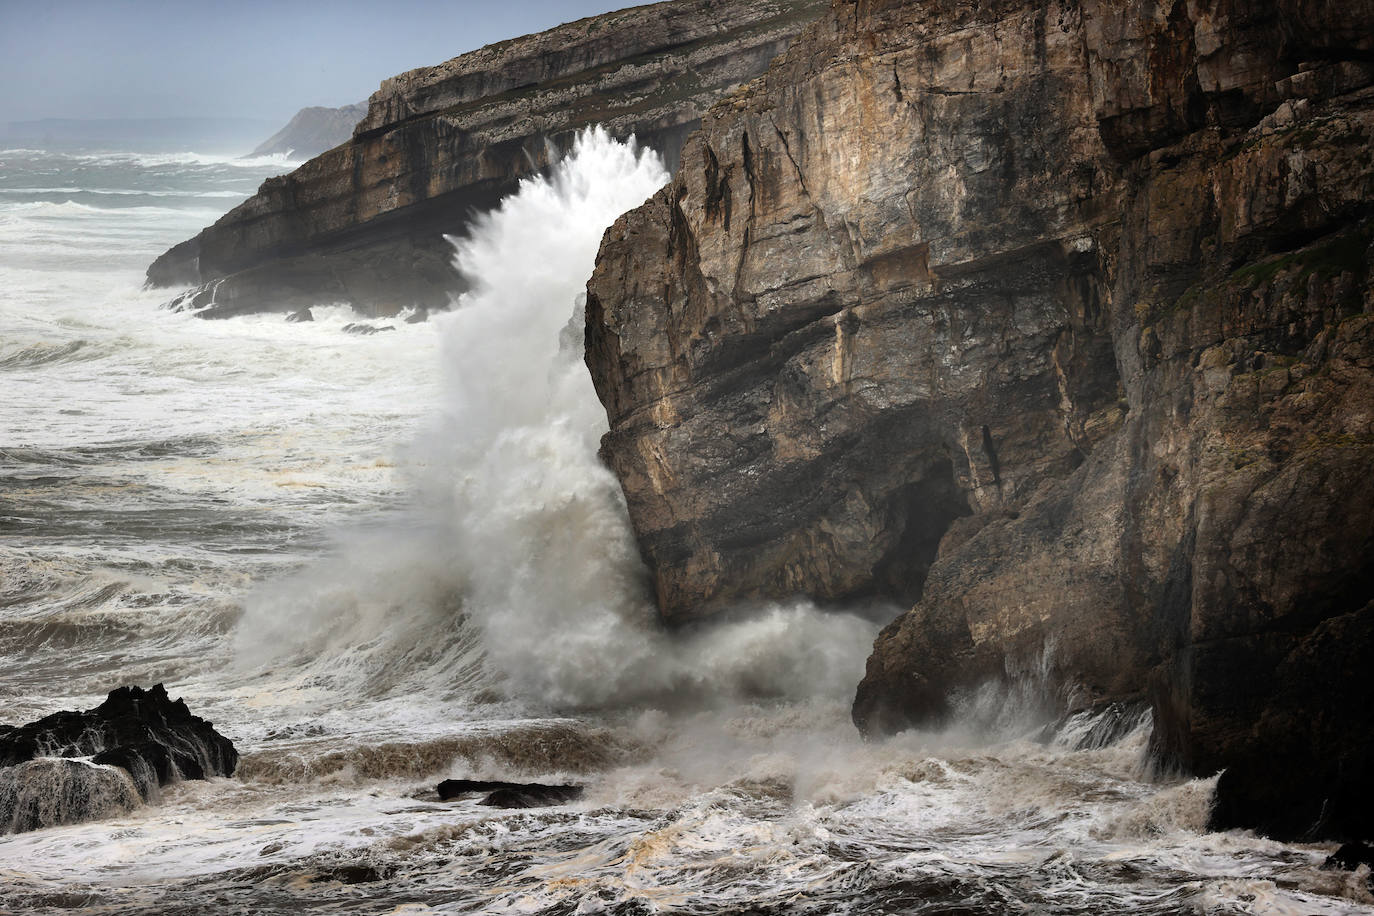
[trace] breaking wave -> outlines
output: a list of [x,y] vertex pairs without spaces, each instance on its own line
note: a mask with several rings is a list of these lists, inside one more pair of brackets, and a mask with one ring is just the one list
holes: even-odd
[[413,448],[416,501],[407,517],[384,533],[354,533],[336,556],[265,589],[250,601],[238,645],[242,662],[279,668],[284,657],[314,672],[312,682],[382,694],[403,688],[463,696],[490,689],[548,710],[747,696],[844,695],[856,683],[877,627],[859,616],[822,612],[803,603],[759,607],[733,621],[677,638],[659,627],[618,484],[596,455],[607,421],[582,360],[584,290],[602,234],[615,218],[659,189],[670,178],[657,156],[595,130],[585,132],[550,176],[530,179],[455,244],[457,265],[471,286],[443,321],[445,381],[442,413]]

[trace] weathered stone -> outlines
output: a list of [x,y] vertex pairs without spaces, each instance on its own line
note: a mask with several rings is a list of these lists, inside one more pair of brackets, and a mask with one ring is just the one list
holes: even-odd
[[121,766],[129,771],[145,800],[159,787],[177,779],[201,779],[209,776],[232,775],[239,757],[231,742],[214,730],[212,723],[191,714],[182,700],[172,701],[161,683],[147,690],[135,686],[115,689],[99,707],[81,712],[63,711],[0,734],[0,767],[8,767],[41,757],[92,757],[95,763]]
[[[749,599],[804,594],[827,602],[874,595],[915,605],[881,633],[856,700],[855,721],[872,734],[955,716],[961,691],[1034,677],[1055,710],[1149,699],[1161,763],[1208,775],[1222,768],[1217,823],[1256,825],[1278,835],[1354,833],[1367,823],[1374,706],[1367,696],[1368,608],[1374,588],[1374,287],[1368,260],[1374,233],[1374,103],[1369,0],[1340,8],[1291,0],[1268,3],[838,1],[763,77],[709,112],[669,187],[608,231],[587,298],[587,360],[611,423],[602,454],[618,475],[667,620],[686,621]],[[1348,703],[1321,700],[1338,683],[1356,686]]]
[[632,135],[674,160],[683,140],[712,103],[761,71],[824,6],[824,0],[676,0],[594,17],[495,45],[384,81],[350,142],[323,153],[287,176],[268,179],[254,196],[195,237],[172,248],[149,266],[148,281],[151,286],[203,285],[222,280],[213,298],[195,303],[203,317],[224,317],[258,311],[289,311],[325,302],[342,302],[376,315],[398,305],[445,309],[460,283],[445,236],[462,234],[472,212],[491,208],[525,176],[545,168],[568,148],[577,129],[600,123],[620,138]]

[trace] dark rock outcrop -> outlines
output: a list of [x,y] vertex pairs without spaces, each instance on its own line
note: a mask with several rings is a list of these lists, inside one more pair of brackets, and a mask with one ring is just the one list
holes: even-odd
[[[43,792],[33,789],[29,780],[39,780],[60,797],[89,798],[91,804],[84,808],[75,802],[59,810],[71,812],[102,810],[107,801],[124,797],[116,790],[120,779],[127,780],[144,801],[155,798],[160,787],[177,780],[233,775],[239,757],[232,743],[213,729],[212,723],[191,714],[182,700],[172,701],[161,683],[147,690],[135,686],[115,689],[100,706],[83,712],[63,711],[0,734],[0,774],[5,774],[0,808],[16,817],[40,803]],[[43,766],[29,766],[42,758],[90,758],[84,769],[47,760]],[[120,768],[126,775],[115,778],[109,768]]]
[[436,786],[440,799],[446,801],[469,794],[487,793],[479,805],[506,808],[526,808],[559,805],[580,799],[584,791],[582,787],[573,785],[553,785],[534,783],[520,783],[500,781],[447,779]]
[[831,602],[872,595],[915,605],[881,633],[856,699],[855,720],[867,734],[938,723],[958,714],[960,694],[991,682],[1036,684],[1050,713],[1145,700],[1153,706],[1155,751],[1163,765],[1221,778],[1215,823],[1254,826],[1279,836],[1361,834],[1371,824],[1374,706],[1368,674],[1374,585],[1374,289],[1369,265],[1374,223],[1374,4],[1239,3],[838,0],[762,78],[711,110],[670,186],[608,231],[587,296],[587,361],[611,422],[602,453],[620,479],[665,618],[683,622],[752,599],[803,594]]
[[1352,842],[1344,844],[1325,860],[1322,867],[1328,869],[1354,870],[1363,865],[1374,869],[1374,847],[1365,842]]
[[616,136],[631,135],[672,158],[711,103],[759,73],[824,6],[823,0],[676,0],[581,20],[542,33],[496,44],[432,67],[411,71],[383,82],[349,142],[323,153],[289,175],[267,180],[257,194],[193,238],[164,253],[147,270],[150,286],[199,286],[181,303],[211,317],[342,302],[374,315],[390,315],[404,307],[445,308],[459,281],[445,236],[462,233],[473,210],[489,209],[524,176],[545,168],[569,146],[577,129],[600,123]]
[[368,112],[365,102],[336,108],[322,107],[307,107],[302,109],[279,131],[252,151],[250,157],[278,155],[290,155],[297,159],[311,158],[349,140],[357,123]]

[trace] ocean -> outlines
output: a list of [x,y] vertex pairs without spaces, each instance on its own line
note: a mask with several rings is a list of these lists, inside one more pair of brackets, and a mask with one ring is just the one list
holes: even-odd
[[[1036,914],[1374,914],[1364,876],[1319,868],[1334,846],[1275,843],[1246,832],[1205,830],[1214,782],[1156,774],[1146,756],[1149,718],[1130,720],[1103,745],[1086,718],[1047,727],[1009,695],[971,695],[955,728],[865,743],[849,721],[849,705],[874,636],[896,607],[823,611],[798,601],[739,609],[726,623],[671,634],[658,626],[617,483],[595,458],[605,419],[581,360],[581,297],[604,227],[669,179],[656,158],[593,131],[549,177],[529,181],[453,246],[471,288],[446,315],[372,320],[384,333],[346,334],[357,317],[344,306],[315,307],[313,322],[287,323],[279,313],[208,322],[160,307],[173,293],[140,288],[147,263],[248,197],[264,178],[291,169],[288,160],[116,152],[0,150],[0,723],[21,724],[60,709],[92,707],[117,685],[162,683],[234,741],[244,758],[235,777],[175,783],[156,802],[114,819],[0,836],[0,911],[7,913]],[[435,783],[450,776],[584,785],[582,799],[548,808],[504,810],[437,798]]]

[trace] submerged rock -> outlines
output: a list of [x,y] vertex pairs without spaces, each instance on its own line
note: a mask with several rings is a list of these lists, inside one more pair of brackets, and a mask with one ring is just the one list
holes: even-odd
[[393,331],[397,329],[392,325],[379,326],[362,323],[349,323],[342,328],[342,332],[357,335],[367,336],[386,331]]
[[314,322],[314,317],[311,308],[304,308],[289,314],[285,320],[289,323],[293,323]]
[[437,788],[441,800],[449,800],[467,794],[488,793],[479,804],[487,806],[507,808],[525,808],[550,806],[564,804],[581,798],[584,791],[582,786],[493,781],[448,779],[440,783]]
[[140,791],[127,771],[115,766],[100,765],[83,760],[43,757],[0,769],[0,834],[20,832],[99,819],[126,813],[141,805]]
[[1365,842],[1350,842],[1342,845],[1330,856],[1324,861],[1322,868],[1329,869],[1354,870],[1362,865],[1374,868],[1374,847]]
[[[239,756],[231,741],[214,730],[212,723],[191,714],[182,700],[172,701],[160,683],[146,691],[133,685],[112,691],[104,703],[92,710],[59,712],[29,724],[0,732],[0,766],[14,811],[39,811],[69,819],[57,823],[90,818],[75,816],[82,810],[96,812],[122,798],[109,774],[116,773],[145,801],[156,799],[160,787],[177,780],[233,775]],[[48,790],[63,793],[49,809],[34,801]],[[45,766],[28,766],[44,758],[90,758],[90,762],[48,760]],[[14,814],[22,822],[29,823],[29,815]]]

